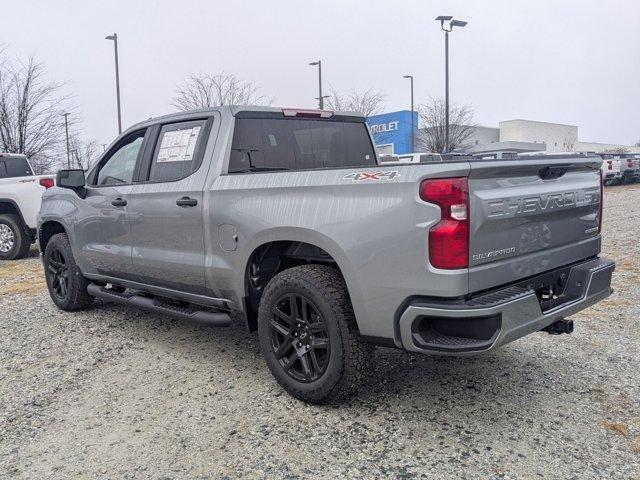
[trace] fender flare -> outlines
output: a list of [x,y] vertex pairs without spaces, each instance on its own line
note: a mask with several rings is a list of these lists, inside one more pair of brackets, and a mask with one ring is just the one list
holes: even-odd
[[17,203],[13,200],[8,198],[0,198],[0,204],[5,203],[7,203],[13,206],[16,210],[22,226],[26,233],[29,231],[29,228],[25,222],[20,208]]
[[336,242],[324,234],[317,231],[301,227],[277,227],[262,231],[250,239],[243,248],[243,253],[240,263],[241,267],[235,281],[235,289],[240,300],[247,295],[245,280],[245,276],[248,263],[252,255],[260,247],[271,242],[285,241],[306,243],[320,248],[332,257],[343,277],[357,318],[359,312],[364,313],[357,300],[362,297],[359,284],[348,256]]

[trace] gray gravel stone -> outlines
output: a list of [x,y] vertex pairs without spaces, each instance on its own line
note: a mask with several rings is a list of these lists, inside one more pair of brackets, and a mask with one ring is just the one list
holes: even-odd
[[69,314],[57,311],[41,286],[26,290],[20,286],[40,276],[42,268],[35,253],[27,259],[0,266],[0,440],[0,477],[13,478],[454,478],[466,479],[565,478],[640,478],[640,292],[639,281],[640,185],[607,188],[605,198],[604,254],[619,262],[614,277],[615,296],[576,316],[576,333],[568,336],[531,335],[491,354],[470,358],[428,357],[379,348],[368,387],[352,403],[330,407],[308,406],[282,393],[260,357],[256,335],[246,333],[240,324],[217,330],[100,302],[90,311]]

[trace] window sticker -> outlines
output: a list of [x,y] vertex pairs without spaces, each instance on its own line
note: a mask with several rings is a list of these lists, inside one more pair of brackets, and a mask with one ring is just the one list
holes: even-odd
[[271,146],[277,146],[277,143],[275,135],[271,134],[268,135],[268,136],[270,143]]
[[166,132],[163,135],[157,159],[157,163],[177,162],[188,162],[192,160],[201,125],[196,127]]

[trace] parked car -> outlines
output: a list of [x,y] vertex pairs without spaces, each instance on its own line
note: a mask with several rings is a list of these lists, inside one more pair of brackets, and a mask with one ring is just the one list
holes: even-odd
[[39,242],[51,299],[61,310],[72,311],[89,307],[96,297],[173,316],[226,327],[234,312],[243,316],[249,331],[257,330],[262,353],[275,379],[291,394],[310,403],[335,402],[352,394],[367,372],[374,344],[416,352],[443,354],[470,354],[489,351],[533,332],[570,333],[574,324],[565,318],[609,296],[613,261],[600,257],[602,205],[601,158],[594,155],[473,160],[462,157],[422,164],[380,165],[364,118],[353,114],[263,107],[222,107],[149,119],[126,130],[88,174],[70,169],[59,173],[58,186],[45,192],[39,219]]
[[604,154],[600,156],[603,158],[602,169],[603,181],[605,185],[618,185],[623,183],[623,178],[621,168],[621,162],[620,158],[614,158],[613,155]]
[[634,183],[640,180],[640,155],[630,154],[613,154],[611,158],[616,158],[620,160],[621,175],[622,179],[621,183]]
[[50,175],[34,176],[32,168],[26,156],[18,154],[0,153],[0,260],[12,260],[24,257],[36,238],[37,217],[43,192],[54,185],[54,177]]

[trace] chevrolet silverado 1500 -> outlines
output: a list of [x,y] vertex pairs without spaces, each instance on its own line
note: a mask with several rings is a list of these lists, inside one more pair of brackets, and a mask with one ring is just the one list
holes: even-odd
[[435,162],[381,165],[362,116],[349,113],[257,107],[223,107],[153,118],[130,128],[111,145],[91,172],[60,171],[57,186],[45,192],[39,222],[39,240],[50,296],[59,308],[70,311],[89,307],[95,297],[182,318],[228,326],[234,313],[241,314],[249,330],[257,330],[262,353],[274,377],[292,395],[313,403],[332,402],[353,393],[369,364],[374,344],[416,352],[465,355],[486,352],[533,332],[570,333],[573,324],[567,317],[610,295],[613,261],[600,257],[602,192],[601,157],[585,155],[483,159],[438,155]]

